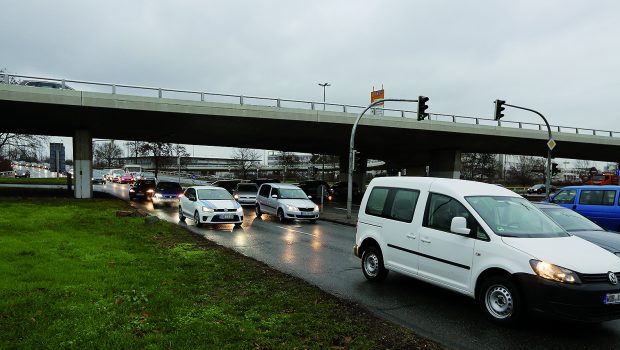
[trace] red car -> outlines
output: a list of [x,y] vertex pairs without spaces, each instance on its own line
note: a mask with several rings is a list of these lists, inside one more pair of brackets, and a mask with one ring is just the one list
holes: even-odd
[[133,176],[129,173],[124,173],[119,176],[119,180],[118,182],[122,184],[131,183],[135,182],[134,181]]

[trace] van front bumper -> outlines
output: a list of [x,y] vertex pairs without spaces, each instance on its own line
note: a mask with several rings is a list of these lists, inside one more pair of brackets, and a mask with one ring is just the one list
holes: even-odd
[[607,293],[620,293],[620,284],[614,285],[608,282],[575,284],[568,284],[547,280],[536,275],[518,272],[515,276],[525,299],[526,305],[534,311],[544,312],[552,317],[582,322],[597,322],[620,319],[620,304],[603,304]]

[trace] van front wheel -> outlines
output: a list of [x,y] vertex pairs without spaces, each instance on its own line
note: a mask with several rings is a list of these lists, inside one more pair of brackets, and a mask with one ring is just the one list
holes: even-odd
[[517,287],[509,278],[502,276],[493,276],[484,281],[479,292],[478,299],[479,305],[487,318],[496,323],[503,324],[516,324],[521,319],[522,313],[524,307],[521,296]]
[[371,246],[364,250],[361,261],[362,266],[362,270],[367,280],[371,282],[381,282],[387,277],[388,271],[384,266],[382,254],[380,249],[375,246]]

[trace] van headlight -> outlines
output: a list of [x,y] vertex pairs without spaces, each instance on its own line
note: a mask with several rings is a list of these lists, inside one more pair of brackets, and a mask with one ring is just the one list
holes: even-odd
[[314,206],[314,211],[317,212],[319,211],[319,206],[317,205]]
[[290,205],[287,204],[286,207],[288,211],[299,211],[297,207]]
[[242,213],[243,211],[242,207],[239,207],[236,209],[237,213]]
[[202,207],[202,211],[204,212],[208,212],[210,213],[214,212],[214,209],[206,207]]
[[580,284],[581,282],[576,272],[546,262],[533,259],[530,260],[530,264],[535,273],[539,276],[546,279],[564,283],[573,284]]
[[157,198],[162,198],[163,197],[162,194],[158,193],[157,192],[154,196]]

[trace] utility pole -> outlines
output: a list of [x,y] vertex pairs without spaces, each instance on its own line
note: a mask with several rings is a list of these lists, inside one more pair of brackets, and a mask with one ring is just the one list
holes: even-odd
[[[326,87],[331,86],[330,84],[326,82],[327,83],[319,83],[318,85],[322,87],[323,87],[323,108],[325,112],[326,106]],[[325,157],[322,153],[321,157],[322,161],[322,181],[325,181]]]

